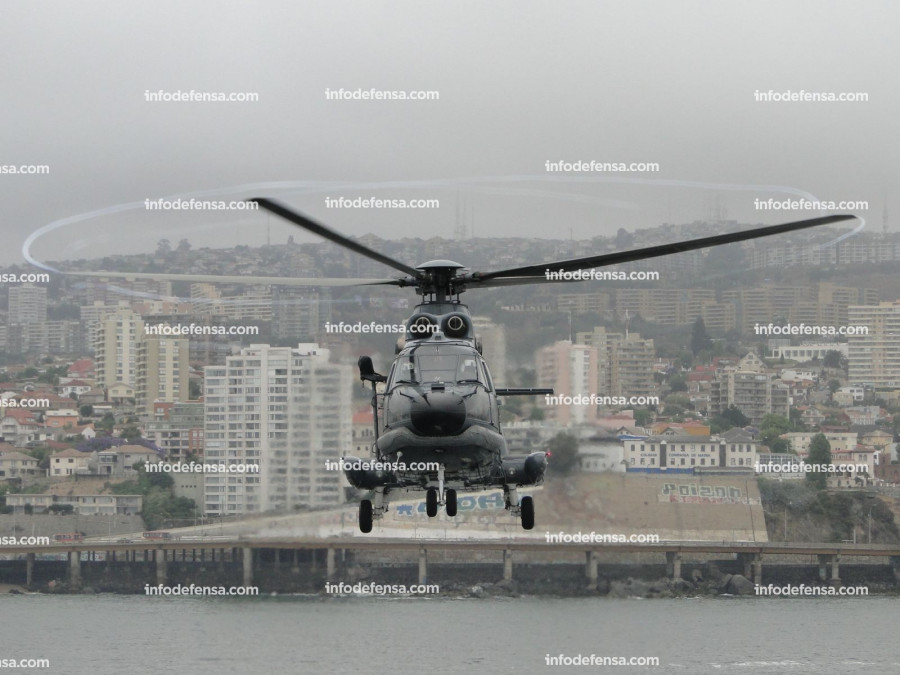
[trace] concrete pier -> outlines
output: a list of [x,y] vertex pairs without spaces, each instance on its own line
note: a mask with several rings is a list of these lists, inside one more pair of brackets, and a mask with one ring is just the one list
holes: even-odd
[[165,585],[167,581],[167,561],[164,549],[155,551],[156,563],[156,580],[158,585]]
[[592,590],[596,590],[598,586],[598,563],[596,551],[586,551],[586,576],[588,580],[588,589]]
[[512,581],[513,577],[513,552],[508,549],[504,549],[503,556],[503,581]]
[[666,570],[667,575],[674,580],[681,579],[681,569],[682,557],[680,552],[670,551],[672,552],[666,552]]
[[74,588],[80,588],[82,583],[80,553],[77,551],[73,551],[68,553],[69,559],[69,583]]
[[418,572],[418,584],[425,584],[427,580],[427,549],[423,547],[419,549]]
[[243,574],[243,584],[245,587],[253,585],[253,549],[249,547],[245,547],[242,549],[243,557],[243,564],[242,568]]

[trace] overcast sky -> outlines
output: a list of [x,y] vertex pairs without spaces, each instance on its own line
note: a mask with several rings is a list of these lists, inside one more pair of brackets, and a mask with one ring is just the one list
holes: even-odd
[[[453,237],[459,196],[464,200],[477,236],[589,237],[618,230],[701,219],[716,199],[740,222],[774,223],[817,214],[754,211],[753,198],[809,194],[825,200],[869,200],[868,228],[880,229],[885,195],[900,223],[900,204],[892,198],[898,185],[900,96],[896,83],[900,6],[893,2],[751,2],[373,1],[17,2],[5,1],[1,21],[3,122],[0,132],[0,165],[49,164],[50,175],[0,175],[4,242],[0,263],[21,262],[28,235],[56,221],[162,196],[220,190],[225,199],[272,195],[351,235]],[[77,220],[35,240],[30,253],[41,260],[149,251],[164,237],[209,246],[264,243],[268,220],[263,214],[146,212],[140,207]],[[441,209],[426,211],[327,210],[325,196],[370,196],[441,199]],[[661,171],[650,174],[547,174],[544,161],[658,162]],[[437,101],[326,101],[325,88],[437,91]],[[256,92],[259,102],[146,102],[145,90]],[[756,102],[754,91],[867,92],[864,103]],[[271,241],[281,244],[294,230],[272,218]]]

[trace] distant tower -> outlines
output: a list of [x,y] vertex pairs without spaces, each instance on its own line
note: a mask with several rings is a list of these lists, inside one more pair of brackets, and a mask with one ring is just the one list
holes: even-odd
[[888,233],[888,203],[886,194],[883,201],[883,234],[886,236]]

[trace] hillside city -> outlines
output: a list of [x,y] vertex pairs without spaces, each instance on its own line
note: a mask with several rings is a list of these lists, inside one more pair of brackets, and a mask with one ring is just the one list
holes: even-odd
[[[172,282],[152,279],[153,273],[370,278],[391,276],[385,267],[328,244],[296,244],[292,238],[283,244],[195,250],[188,240],[160,241],[154,253],[53,262],[67,272],[101,271],[145,274],[133,279],[88,277],[7,267],[2,278],[28,279],[0,286],[0,492],[4,514],[142,515],[148,529],[252,514],[317,509],[342,504],[354,495],[333,460],[348,454],[368,458],[374,437],[372,410],[355,366],[359,354],[370,354],[382,372],[389,367],[401,329],[417,300],[412,293],[366,287],[331,289],[264,284]],[[554,396],[504,401],[504,433],[515,452],[552,448],[551,472],[694,473],[743,472],[773,481],[801,481],[829,491],[875,491],[894,498],[900,478],[896,444],[900,404],[900,234],[861,233],[834,243],[840,232],[834,229],[761,240],[619,266],[620,278],[489,290],[465,296],[497,385],[552,387]],[[415,263],[438,258],[459,260],[472,269],[487,269],[597,254],[747,227],[733,221],[653,228],[583,241],[476,238],[382,240],[370,235],[358,240],[390,256]],[[827,474],[810,475],[802,464],[813,459],[837,467]],[[221,464],[222,472],[178,471],[177,464]],[[230,465],[257,466],[259,471],[229,472]],[[146,468],[162,462],[170,468],[162,474]]]

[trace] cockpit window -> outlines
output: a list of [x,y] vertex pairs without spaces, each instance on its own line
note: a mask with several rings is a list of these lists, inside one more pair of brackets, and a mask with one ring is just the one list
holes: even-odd
[[460,383],[464,382],[484,384],[484,377],[479,367],[478,360],[474,354],[453,352],[441,353],[429,351],[418,350],[397,363],[392,383],[407,383],[422,384],[445,383]]

